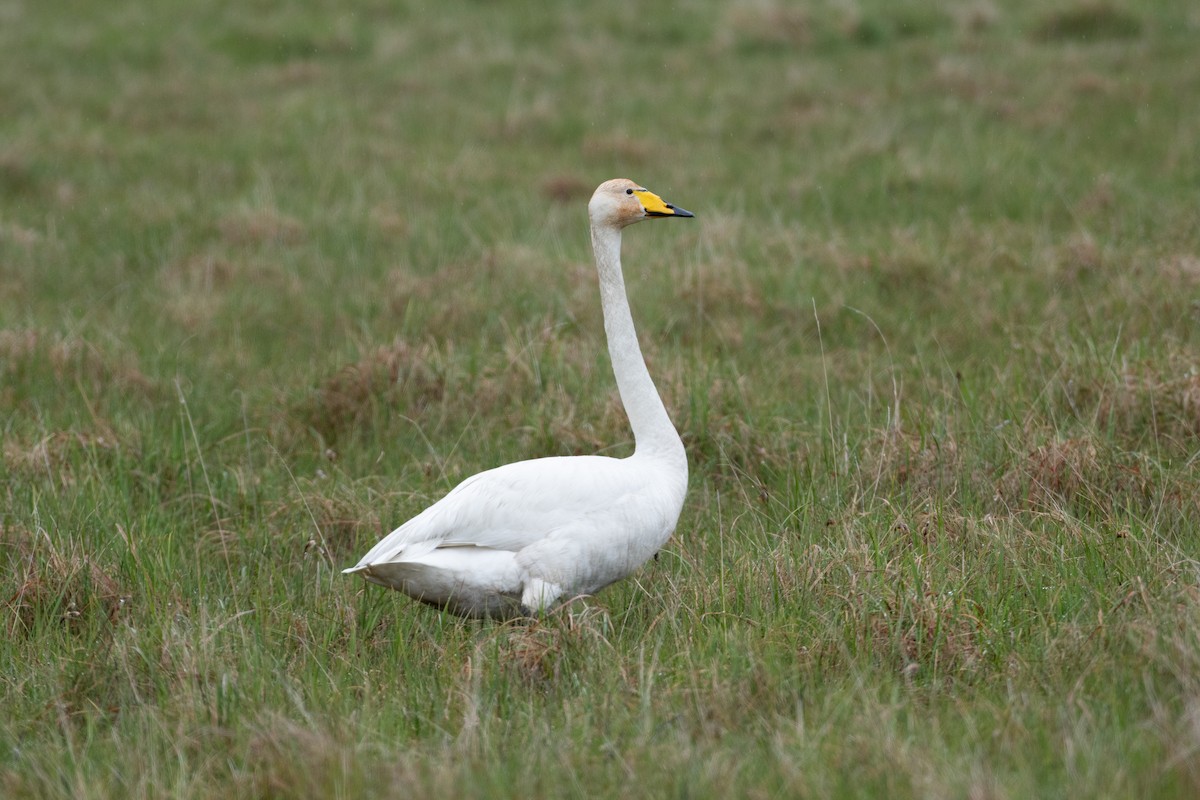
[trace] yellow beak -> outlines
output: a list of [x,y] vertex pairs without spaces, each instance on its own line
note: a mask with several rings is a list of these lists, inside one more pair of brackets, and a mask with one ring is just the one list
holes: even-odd
[[635,189],[634,194],[642,205],[648,217],[693,217],[693,213],[664,202],[659,196],[647,190],[641,189]]

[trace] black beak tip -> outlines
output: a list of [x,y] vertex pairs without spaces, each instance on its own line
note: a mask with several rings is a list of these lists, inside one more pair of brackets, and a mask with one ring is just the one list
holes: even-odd
[[672,209],[674,213],[673,216],[683,217],[687,217],[689,218],[694,217],[693,213],[684,209],[668,204],[668,208]]

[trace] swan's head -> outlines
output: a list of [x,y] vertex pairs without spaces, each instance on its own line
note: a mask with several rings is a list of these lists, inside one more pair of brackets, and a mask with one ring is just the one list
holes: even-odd
[[694,217],[692,213],[665,202],[658,196],[628,179],[613,179],[601,184],[596,190],[589,203],[589,216],[593,223],[610,225],[621,228],[648,218],[681,217]]

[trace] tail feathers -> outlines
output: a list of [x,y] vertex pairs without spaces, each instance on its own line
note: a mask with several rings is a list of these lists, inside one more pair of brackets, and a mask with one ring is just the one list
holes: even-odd
[[399,591],[415,599],[467,616],[520,617],[518,600],[522,594],[523,582],[512,552],[475,547],[439,548],[420,556],[376,563],[362,563],[344,572],[359,573],[369,582]]
[[419,562],[426,556],[438,550],[438,543],[431,542],[404,543],[386,548],[382,546],[385,542],[380,542],[370,551],[353,567],[343,570],[343,574],[366,573],[365,577],[370,575],[372,570],[391,564],[398,564]]

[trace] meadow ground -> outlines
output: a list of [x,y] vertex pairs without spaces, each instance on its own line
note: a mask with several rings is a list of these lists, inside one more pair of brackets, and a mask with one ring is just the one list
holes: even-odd
[[[1200,62],[1200,12],[1192,0],[725,2],[547,4],[532,2],[5,2],[0,14],[0,795],[16,798],[579,796],[716,797],[1193,797],[1200,793]],[[584,212],[591,188],[612,176],[630,176],[698,215],[692,223],[641,225],[626,235],[626,276],[647,359],[690,452],[691,491],[674,540],[638,577],[528,626],[459,621],[339,574],[379,537],[472,472],[522,457],[631,450],[605,354]]]

